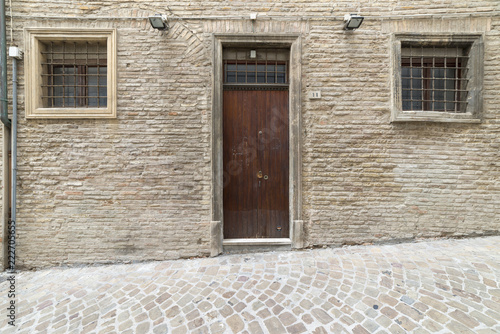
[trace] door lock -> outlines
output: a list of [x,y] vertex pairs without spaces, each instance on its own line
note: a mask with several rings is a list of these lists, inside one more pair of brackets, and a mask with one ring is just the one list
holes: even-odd
[[257,178],[261,179],[263,176],[262,171],[259,171],[257,174]]
[[268,179],[268,175],[264,175],[263,179],[264,177],[264,180],[266,180]]

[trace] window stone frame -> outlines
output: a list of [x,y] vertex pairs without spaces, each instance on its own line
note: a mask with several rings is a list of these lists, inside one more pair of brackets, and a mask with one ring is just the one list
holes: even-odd
[[[453,33],[439,34],[401,33],[395,33],[392,37],[391,58],[392,80],[391,122],[407,122],[416,121],[439,122],[481,123],[483,102],[484,52],[484,39],[482,34],[457,34]],[[401,54],[401,45],[407,43],[425,46],[434,46],[453,47],[457,45],[470,45],[468,67],[470,76],[466,111],[461,113],[434,111],[403,111],[402,106]]]
[[[25,92],[26,96],[26,118],[116,118],[116,105],[117,101],[116,86],[116,29],[85,29],[27,28],[25,32],[26,70],[25,68],[26,78]],[[106,41],[107,45],[107,108],[68,107],[64,108],[56,108],[52,107],[46,108],[42,107],[41,90],[42,83],[41,50],[41,46],[43,42],[57,41],[70,41]]]

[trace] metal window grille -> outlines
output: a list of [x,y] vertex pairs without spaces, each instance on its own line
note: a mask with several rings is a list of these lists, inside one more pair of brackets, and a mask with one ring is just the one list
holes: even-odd
[[75,108],[79,107],[90,108],[105,108],[107,104],[107,57],[106,42],[97,41],[89,42],[76,41],[70,42],[65,41],[57,42],[45,42],[42,49],[42,102],[44,107],[53,108]]
[[432,111],[458,113],[465,112],[468,92],[467,65],[469,58],[467,49],[461,46],[453,47],[431,47],[402,45],[401,55],[402,110],[421,111]]
[[289,81],[288,75],[289,57],[289,52],[285,49],[273,49],[257,48],[253,58],[250,57],[251,49],[245,48],[228,48],[223,51],[224,62],[223,71],[224,84],[227,86],[249,85],[282,86],[288,85]]
[[244,61],[232,61],[226,60],[224,63],[224,83],[229,84],[288,84],[287,69],[288,65],[286,61],[257,61],[259,60],[251,61],[248,60]]

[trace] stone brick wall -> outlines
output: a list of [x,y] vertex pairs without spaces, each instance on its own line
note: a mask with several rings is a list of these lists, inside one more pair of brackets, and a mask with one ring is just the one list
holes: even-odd
[[[24,118],[24,65],[19,66],[19,95],[18,266],[28,268],[65,264],[152,260],[206,255],[210,254],[211,186],[212,33],[297,33],[302,35],[302,209],[307,245],[335,245],[443,236],[462,236],[498,233],[500,226],[500,111],[500,6],[497,0],[465,1],[315,1],[246,2],[240,1],[88,1],[63,3],[47,0],[40,3],[25,0],[12,2],[14,42],[24,48],[23,29],[31,27],[117,28],[118,99],[117,118],[112,120],[34,120]],[[392,32],[481,32],[485,38],[483,123],[478,124],[440,123],[391,123],[390,39]],[[171,18],[171,29],[167,34],[153,30],[146,19],[136,20],[155,13],[167,13]],[[353,33],[343,32],[341,18],[345,13],[358,12],[366,17],[361,29]],[[307,93],[312,90],[321,90],[322,100],[308,100]],[[252,11],[260,14],[255,24],[245,19]],[[435,14],[435,18],[401,18],[420,14]],[[73,18],[45,18],[54,15]],[[95,17],[115,17],[106,20]]]

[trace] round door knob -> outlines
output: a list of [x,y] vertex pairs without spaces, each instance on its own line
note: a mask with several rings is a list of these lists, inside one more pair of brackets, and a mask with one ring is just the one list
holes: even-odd
[[264,179],[267,180],[268,179],[268,175],[264,175]]

